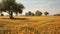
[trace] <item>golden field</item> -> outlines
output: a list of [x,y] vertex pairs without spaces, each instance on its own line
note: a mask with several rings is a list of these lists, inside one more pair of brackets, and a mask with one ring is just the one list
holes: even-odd
[[17,19],[9,19],[9,17],[7,16],[0,16],[0,34],[60,34],[60,16],[13,16]]

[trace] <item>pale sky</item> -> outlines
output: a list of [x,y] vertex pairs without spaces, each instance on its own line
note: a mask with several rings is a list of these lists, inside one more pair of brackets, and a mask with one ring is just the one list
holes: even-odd
[[59,13],[60,15],[60,0],[16,0],[16,2],[21,3],[25,6],[25,8],[23,14],[26,12],[31,11],[31,12],[35,12],[36,10],[40,10],[42,12],[47,11],[51,14],[55,14]]
[[42,12],[48,11],[50,14],[50,15],[59,13],[60,15],[60,0],[16,0],[17,3],[22,3],[24,5],[25,9],[24,9],[22,14],[24,15],[25,13],[29,11],[34,12],[36,12],[36,10],[40,10]]

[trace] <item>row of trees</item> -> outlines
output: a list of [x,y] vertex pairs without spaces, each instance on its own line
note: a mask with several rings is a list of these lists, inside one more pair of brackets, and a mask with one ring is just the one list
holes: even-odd
[[24,8],[23,4],[19,3],[15,3],[17,2],[14,0],[2,0],[2,2],[0,2],[0,13],[5,12],[7,12],[9,15],[10,19],[13,19],[13,13],[15,13],[17,15],[19,12],[21,14]]
[[52,16],[60,16],[60,14],[55,14]]
[[[42,16],[43,13],[38,10],[35,12],[35,14],[30,11],[25,14],[27,16]],[[49,14],[49,12],[44,12],[45,16],[48,16]]]

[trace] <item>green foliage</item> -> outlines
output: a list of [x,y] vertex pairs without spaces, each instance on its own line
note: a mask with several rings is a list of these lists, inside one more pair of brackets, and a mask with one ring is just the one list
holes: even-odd
[[[20,2],[19,4],[14,1],[16,0],[5,0],[7,1],[3,1],[3,5],[4,3],[5,8],[7,11],[11,11],[11,10],[16,13],[18,13],[18,10],[20,14],[24,8],[24,7]],[[21,11],[21,12],[20,13],[20,11]]]
[[27,16],[35,16],[33,15],[35,14],[30,11],[24,14]]
[[3,12],[7,12],[8,11],[10,19],[11,18],[13,17],[13,12],[16,14],[20,13],[21,15],[23,8],[24,10],[24,8],[23,4],[19,3],[16,3],[15,0],[2,0],[2,5],[0,2],[0,9],[1,11],[0,12],[5,11]]
[[36,16],[41,16],[42,15],[42,11],[41,13],[38,9],[35,13]]
[[49,13],[50,12],[44,12],[44,13],[46,17]]

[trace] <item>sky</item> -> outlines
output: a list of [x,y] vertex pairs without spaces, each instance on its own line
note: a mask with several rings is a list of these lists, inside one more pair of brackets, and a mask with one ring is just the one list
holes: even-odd
[[23,14],[25,14],[25,12],[31,11],[32,12],[36,12],[38,10],[42,12],[42,13],[46,11],[50,13],[50,15],[59,13],[60,15],[60,0],[16,0],[16,2],[21,3],[25,6],[25,8]]
[[[24,5],[25,9],[24,9],[22,14],[23,16],[26,12],[30,11],[34,13],[38,10],[42,12],[42,13],[46,11],[50,13],[50,15],[57,14],[59,13],[60,15],[60,0],[16,0],[17,3],[22,3]],[[2,0],[0,0],[0,1],[1,1]]]

